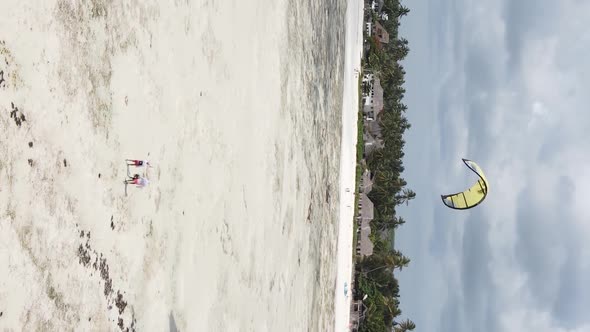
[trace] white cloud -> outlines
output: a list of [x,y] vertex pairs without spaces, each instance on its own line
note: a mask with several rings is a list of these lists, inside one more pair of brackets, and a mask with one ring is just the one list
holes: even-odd
[[[441,304],[459,306],[457,326],[465,326],[464,332],[485,322],[472,320],[482,319],[480,303],[474,303],[460,290],[471,271],[460,272],[464,263],[461,259],[469,250],[488,250],[489,256],[479,252],[469,253],[482,259],[475,268],[489,272],[491,282],[478,291],[497,302],[485,308],[500,331],[590,332],[587,318],[577,315],[564,317],[555,306],[564,301],[582,301],[588,289],[575,294],[563,293],[564,275],[575,272],[582,280],[590,278],[590,244],[580,239],[590,236],[590,211],[587,207],[590,200],[590,172],[585,171],[590,165],[590,140],[586,137],[590,129],[590,96],[584,91],[590,84],[590,61],[586,60],[590,47],[590,3],[568,0],[557,3],[557,9],[549,12],[552,16],[531,20],[523,18],[520,23],[545,23],[542,29],[536,30],[537,26],[517,26],[524,39],[516,53],[521,57],[514,68],[509,68],[507,37],[512,28],[502,15],[504,8],[502,3],[490,0],[456,5],[461,10],[445,20],[460,25],[455,28],[445,27],[447,32],[462,31],[460,36],[442,35],[450,47],[432,51],[450,62],[442,82],[456,89],[439,90],[446,99],[447,117],[454,121],[441,122],[441,139],[454,147],[441,153],[458,154],[442,159],[454,163],[448,169],[451,173],[434,173],[436,177],[446,176],[445,182],[454,183],[468,176],[457,155],[477,154],[482,157],[480,163],[491,183],[490,195],[477,211],[458,214],[454,211],[441,212],[428,222],[428,235],[418,229],[411,234],[448,242],[440,256],[446,264],[423,267],[421,272],[445,281],[450,293],[409,311],[429,313],[419,317],[417,324],[437,329],[438,319],[431,318],[433,312],[441,312]],[[467,223],[488,223],[483,242],[464,249]],[[472,51],[483,60],[474,63],[489,64],[490,75],[485,77],[483,68],[468,67],[466,54]],[[475,151],[476,146],[463,146],[466,135],[485,146],[485,152]],[[413,261],[435,262],[428,251],[424,250]],[[434,198],[420,203],[436,207],[440,202]],[[476,105],[484,105],[484,109],[466,108],[473,100]],[[530,238],[523,235],[527,227],[534,227]],[[430,225],[457,220],[437,229]],[[418,293],[425,291],[419,284],[411,288]],[[433,160],[433,168],[441,167],[442,161]],[[477,79],[486,80],[475,89],[470,83],[479,83]],[[485,131],[469,126],[486,124]],[[409,112],[424,112],[409,105]],[[405,227],[413,227],[411,214]],[[408,75],[418,68],[407,68]],[[428,208],[414,204],[414,209]],[[473,215],[482,215],[482,219],[474,219]],[[544,274],[532,273],[540,268]],[[530,13],[548,14],[543,10]],[[414,179],[407,177],[410,187]],[[544,284],[542,293],[536,288]],[[573,282],[570,287],[582,287]]]
[[553,320],[550,312],[531,310],[525,307],[520,307],[506,312],[501,315],[500,319],[502,327],[502,331],[524,331],[547,332],[586,332],[590,331],[590,325],[586,324],[572,329],[562,328],[555,324],[554,320]]

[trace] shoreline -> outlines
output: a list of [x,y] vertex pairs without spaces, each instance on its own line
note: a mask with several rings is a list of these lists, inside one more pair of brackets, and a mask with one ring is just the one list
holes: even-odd
[[[352,254],[355,192],[356,158],[356,152],[358,125],[358,77],[354,70],[360,71],[363,42],[363,1],[356,0],[349,3],[346,10],[346,26],[343,100],[342,119],[342,137],[340,167],[340,196],[338,237],[337,246],[337,270],[334,305],[335,331],[349,331],[350,305],[351,301],[350,290],[352,278]],[[348,295],[343,292],[346,286]]]

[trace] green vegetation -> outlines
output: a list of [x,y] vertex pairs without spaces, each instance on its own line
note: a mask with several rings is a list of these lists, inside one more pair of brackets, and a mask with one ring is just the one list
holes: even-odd
[[[356,164],[355,187],[355,196],[354,205],[353,224],[356,224],[355,220],[359,213],[358,209],[359,199],[359,188],[363,171],[364,171],[363,159],[364,151],[364,139],[363,134],[364,122],[362,110],[362,99],[359,98],[359,108],[357,124],[357,135],[356,156],[357,166]],[[361,70],[358,77],[358,95],[361,95],[362,70]],[[357,233],[355,227],[353,227],[353,243],[357,243]],[[354,265],[356,255],[355,251],[352,252]]]
[[[354,211],[353,218],[355,219],[359,212],[358,210],[359,198],[359,188],[364,166],[363,166],[362,162],[364,151],[363,126],[363,119],[362,112],[359,111],[358,116],[357,148],[357,160],[355,180],[355,188]],[[353,243],[357,243],[357,233],[355,227],[353,227]],[[355,261],[356,254],[353,250],[353,264]],[[356,224],[354,219],[352,224]],[[361,76],[359,75],[359,81]],[[359,84],[359,90],[360,88],[360,82]],[[359,93],[360,96],[360,90]]]
[[[369,49],[366,55],[364,69],[378,77],[383,88],[384,106],[376,121],[379,123],[384,147],[373,151],[366,158],[366,166],[373,176],[372,190],[368,195],[374,205],[374,218],[371,224],[372,233],[370,237],[374,245],[373,254],[361,260],[356,266],[356,273],[359,299],[367,295],[364,303],[367,307],[366,314],[358,329],[363,332],[390,331],[400,332],[413,330],[416,326],[408,319],[401,321],[397,320],[401,315],[398,280],[394,276],[394,269],[401,270],[410,263],[410,259],[391,246],[390,237],[396,228],[405,223],[404,219],[396,215],[396,206],[407,203],[415,197],[415,193],[406,187],[407,183],[400,175],[404,170],[402,160],[404,155],[403,150],[405,143],[403,135],[410,125],[405,116],[407,108],[402,101],[405,91],[403,87],[405,72],[401,62],[409,52],[408,41],[397,34],[401,18],[409,13],[409,9],[401,5],[400,0],[385,0],[382,12],[388,15],[389,20],[380,20],[374,12],[367,19],[379,22],[389,34],[389,43],[381,43],[376,36],[369,37],[367,41]],[[362,156],[362,150],[356,149],[358,153]],[[357,181],[360,176],[357,167]]]
[[[362,99],[359,99],[358,125],[357,128],[357,152],[356,156],[357,164],[357,181],[360,180],[358,176],[358,168],[362,168],[361,161],[363,159],[364,151],[364,139],[363,134],[364,122],[362,110]],[[361,72],[359,73],[358,82],[358,94],[361,95],[361,83],[363,74],[361,69]]]

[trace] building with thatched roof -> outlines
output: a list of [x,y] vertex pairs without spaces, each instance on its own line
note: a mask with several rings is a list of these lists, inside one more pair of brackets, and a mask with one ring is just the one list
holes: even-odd
[[389,34],[381,24],[377,21],[376,20],[372,26],[372,34],[380,43],[385,44],[389,43]]
[[382,110],[384,105],[383,88],[380,83],[380,79],[376,76],[370,83],[370,88],[365,98],[365,102],[363,108],[363,113],[366,120],[371,121],[375,121]]
[[351,325],[350,327],[352,332],[358,331],[359,326],[365,317],[367,309],[368,309],[361,299],[357,299],[359,300],[352,301],[351,305],[350,320]]
[[359,239],[360,243],[360,256],[368,256],[372,255],[373,251],[373,244],[369,237],[371,233],[371,228],[370,223],[374,217],[374,208],[373,204],[366,194],[362,193],[361,196],[361,216],[360,235]]

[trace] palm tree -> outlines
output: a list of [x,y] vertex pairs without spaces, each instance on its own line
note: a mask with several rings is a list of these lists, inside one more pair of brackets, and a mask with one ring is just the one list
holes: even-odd
[[385,317],[386,322],[391,322],[396,317],[400,315],[401,315],[401,310],[398,306],[395,301],[395,298],[387,296],[385,296],[383,300],[384,300],[384,308],[383,312]]
[[[401,225],[405,224],[406,221],[401,217],[396,217],[394,208],[390,210],[390,205],[380,207],[381,211],[377,210],[378,212],[378,217],[374,218],[373,221],[377,226],[377,230],[381,231],[398,228]],[[391,210],[392,214],[386,214]]]
[[403,268],[408,266],[411,260],[406,256],[402,255],[401,255],[397,257],[395,264],[400,270],[400,272]]
[[380,184],[373,184],[371,191],[368,195],[369,199],[376,205],[381,205],[386,202],[391,201],[391,192],[387,185]]
[[365,268],[374,267],[366,271],[362,271],[363,275],[366,276],[373,272],[384,269],[389,268],[393,269],[397,266],[396,264],[399,259],[394,252],[388,251],[390,252],[375,253],[367,259],[367,264],[366,262]]
[[401,17],[407,15],[410,11],[410,9],[406,7],[402,6],[401,5],[398,12],[398,16]]
[[367,263],[371,264],[365,267],[371,266],[375,267],[367,271],[362,271],[363,275],[367,276],[371,273],[379,270],[386,269],[392,269],[399,268],[401,272],[403,268],[408,266],[411,261],[408,257],[402,254],[401,251],[395,250],[379,253],[375,253],[368,259]]
[[401,217],[396,217],[398,218],[394,218],[393,225],[394,228],[398,228],[397,227],[402,225],[405,224],[406,221]]
[[393,200],[388,200],[389,202],[382,204],[375,208],[375,212],[376,216],[385,220],[387,220],[392,219],[395,215],[395,205],[393,204]]
[[416,193],[409,189],[403,189],[402,194],[396,196],[396,203],[399,204],[406,203],[407,206],[409,202],[409,201],[415,198],[416,194]]
[[394,325],[397,324],[399,325],[397,326],[395,326],[394,329],[395,332],[400,332],[413,331],[416,327],[415,323],[408,319],[406,319],[406,320],[398,324],[398,323],[394,323]]
[[393,171],[394,170],[388,169],[390,170],[381,170],[376,172],[375,177],[375,182],[386,183],[393,182],[396,176]]

